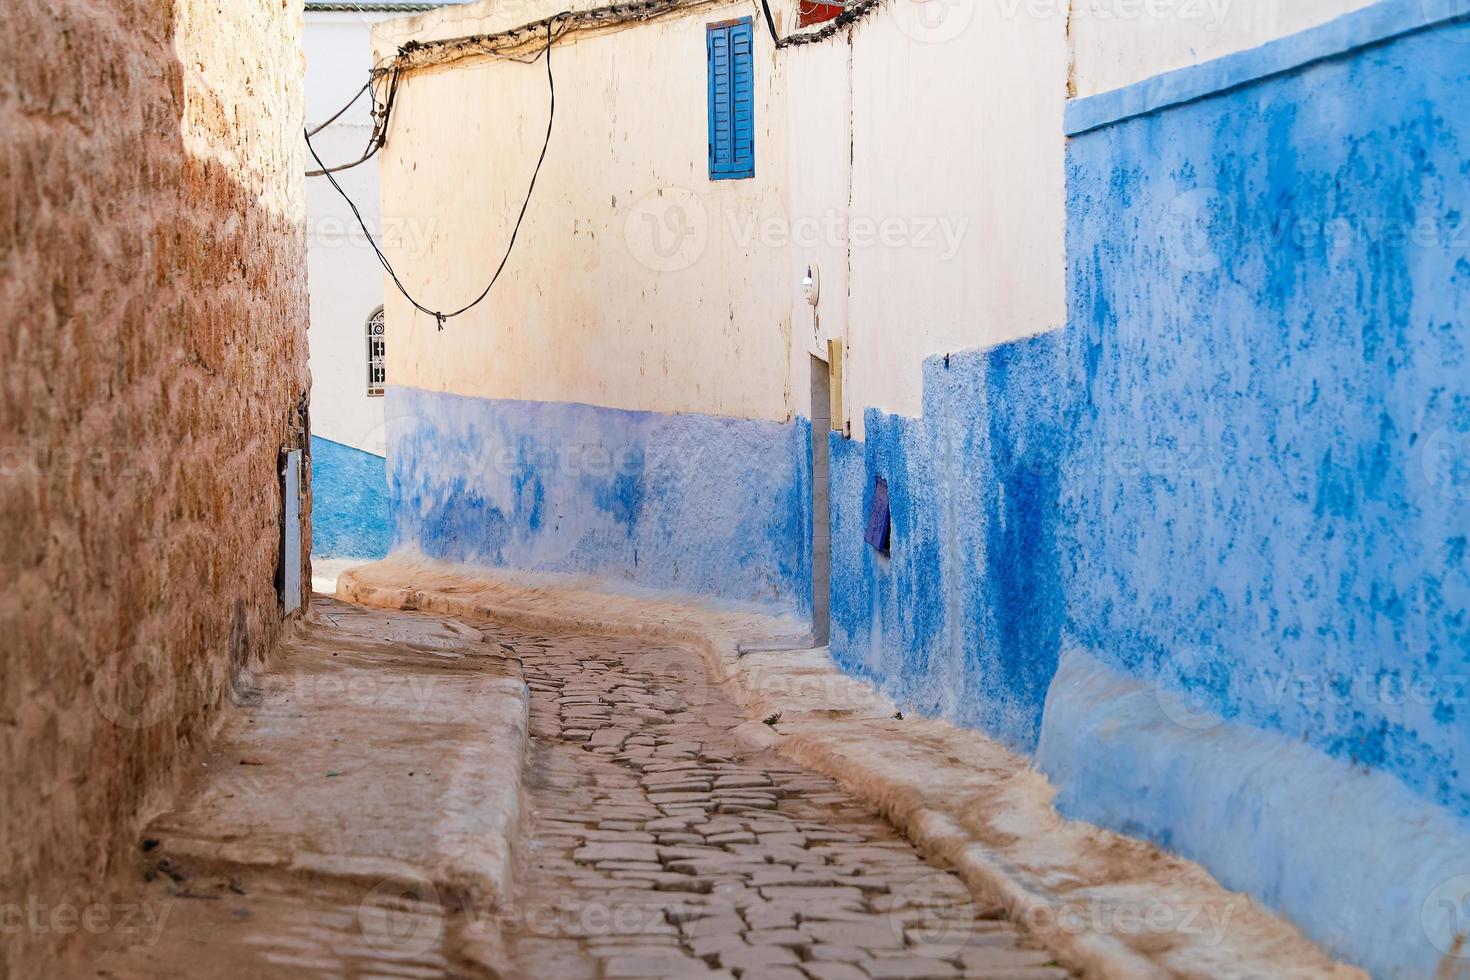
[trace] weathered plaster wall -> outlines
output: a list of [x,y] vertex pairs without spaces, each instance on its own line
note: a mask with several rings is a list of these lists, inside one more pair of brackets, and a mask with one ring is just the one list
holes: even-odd
[[[281,514],[276,461],[283,446],[303,445],[306,388],[299,14],[279,4],[18,0],[5,5],[0,85],[0,300],[5,308],[6,366],[0,377],[4,464],[0,477],[0,623],[7,640],[0,679],[0,903],[86,904],[107,901],[107,875],[133,861],[135,819],[160,801],[228,701],[230,683],[268,652],[281,623],[275,579]],[[0,974],[37,976],[68,934],[25,929],[0,941]]]
[[[719,5],[594,36],[571,34],[552,52],[558,96],[555,128],[530,208],[506,270],[486,302],[441,330],[389,289],[389,375],[394,384],[485,398],[526,399],[781,421],[793,416],[788,392],[789,294],[771,287],[786,278],[785,253],[761,227],[785,215],[785,119],[778,91],[780,69],[767,35],[756,31],[755,179],[711,181],[708,176],[706,24],[752,13],[743,5]],[[433,308],[459,308],[481,292],[503,255],[546,133],[548,87],[544,61],[529,65],[483,58],[411,73],[401,87],[388,144],[381,157],[382,195],[393,213],[416,217],[432,229],[423,248],[390,247],[388,255],[416,298]],[[452,13],[458,34],[502,28],[505,14],[477,21],[468,7]],[[376,56],[390,55],[409,32],[398,21],[374,30]],[[517,8],[517,25],[557,11]]]
[[[1332,950],[1385,976],[1433,976],[1470,887],[1454,868],[1470,823],[1470,744],[1463,718],[1470,665],[1470,570],[1465,547],[1470,389],[1462,327],[1470,317],[1469,24],[1447,21],[1423,30],[1416,0],[1386,0],[1353,22],[1291,41],[1314,58],[1280,73],[1278,48],[1260,48],[1176,82],[1180,92],[1214,80],[1224,87],[1144,115],[1129,115],[1130,92],[1104,101],[1120,114],[1072,139],[1068,151],[1069,323],[1066,330],[926,363],[924,414],[917,419],[869,411],[866,443],[833,441],[834,653],[846,668],[873,676],[908,705],[977,725],[1028,751],[1058,784],[1063,812],[1162,841],[1290,916]],[[875,476],[887,479],[894,514],[891,555],[881,557],[860,541]],[[1321,39],[1358,39],[1323,58]],[[1313,805],[1334,811],[1331,823],[1304,818]]]
[[[950,10],[945,24],[906,0],[821,44],[774,52],[764,29],[756,31],[757,163],[755,180],[710,182],[706,170],[705,24],[760,11],[754,4],[721,5],[558,45],[553,55],[560,93],[556,132],[512,262],[487,303],[444,329],[390,295],[392,383],[509,403],[524,401],[772,421],[809,416],[810,353],[824,354],[827,337],[844,340],[848,424],[861,437],[864,406],[918,415],[922,399],[919,366],[926,355],[1057,328],[1064,318],[1062,123],[1068,61],[1064,17],[1008,17],[984,4]],[[433,229],[427,248],[389,250],[403,278],[428,305],[452,305],[475,294],[503,250],[543,134],[544,68],[482,59],[415,73],[404,86],[383,166],[384,200]],[[379,59],[409,40],[505,29],[556,9],[476,5],[380,26],[373,35]],[[458,522],[459,550],[498,555],[497,561],[545,561],[488,546],[502,532]],[[799,284],[809,263],[820,273],[822,297],[814,321]],[[743,461],[752,472],[787,473],[793,461],[780,455]],[[401,542],[422,545],[425,525],[415,518],[398,524]],[[461,447],[418,443],[421,460],[452,458]],[[973,99],[977,70],[981,86],[1007,90],[1005,99]],[[731,525],[762,519],[732,498]],[[682,495],[683,487],[646,487],[648,494]],[[625,437],[616,427],[596,439],[614,445]]]
[[[308,263],[310,294],[310,363],[312,379],[312,432],[332,441],[382,456],[384,452],[383,399],[367,394],[367,347],[364,328],[372,312],[384,302],[384,274],[376,256],[343,199],[324,178],[307,181]],[[373,23],[393,16],[387,13],[306,11],[304,27],[306,122],[313,129],[345,106],[366,80],[371,66],[370,32]],[[388,235],[410,249],[429,231],[410,215],[380,215],[377,161],[373,159],[336,175],[376,236]],[[334,165],[359,158],[372,132],[371,104],[365,96],[329,127],[312,138],[320,157]]]
[[[1064,185],[1061,122],[1066,96],[1066,19],[1037,15],[999,3],[949,3],[897,0],[853,27],[852,49],[852,192],[848,218],[851,270],[849,279],[847,393],[855,437],[862,438],[865,408],[916,416],[923,405],[922,366],[926,356],[993,344],[1060,327],[1065,320]],[[800,153],[801,137],[795,137],[792,154]]]
[[[1034,747],[1047,688],[1055,670],[1065,612],[1063,570],[1065,551],[1058,505],[1065,438],[1062,416],[1068,381],[1058,332],[1052,332],[983,350],[925,361],[925,406],[919,419],[868,410],[865,441],[832,438],[832,654],[844,668],[873,679],[908,709],[980,727],[1023,751]],[[863,542],[863,532],[877,477],[888,483],[892,526],[890,553],[882,556]]]
[[672,415],[551,402],[477,399],[395,386],[388,391],[389,482],[397,541],[439,559],[543,571],[589,574],[655,588],[706,595],[798,613],[810,611],[809,430],[804,421],[781,423],[680,413]]
[[[776,285],[793,297],[793,348],[804,356],[812,318],[798,285],[809,262],[819,266],[822,289],[817,312],[824,336],[845,341],[845,420],[855,438],[863,438],[865,408],[917,416],[923,404],[922,363],[930,355],[992,344],[1061,326],[1065,317],[1062,113],[1066,99],[1067,47],[1065,17],[1004,5],[893,0],[828,42],[786,49],[780,55],[787,82],[790,151],[790,273]],[[807,365],[796,359],[793,390],[802,391]]]
[[[1470,731],[1458,717],[1447,679],[1470,670],[1470,579],[1465,434],[1470,428],[1470,374],[1462,331],[1470,311],[1470,98],[1470,26],[1442,26],[1364,49],[1241,89],[1088,133],[1069,145],[1072,358],[1083,399],[1075,429],[1084,457],[1068,487],[1080,556],[1069,601],[1069,634],[1119,668],[1167,678],[1223,716],[1304,739],[1336,757],[1393,772],[1428,799],[1470,817]],[[1345,683],[1360,672],[1373,683],[1438,681],[1430,697],[1397,705],[1350,691],[1344,702],[1269,698],[1272,677]]]
[[[599,34],[569,34],[552,52],[558,97],[554,134],[514,253],[488,301],[443,329],[395,294],[389,296],[389,467],[397,544],[441,557],[534,569],[583,572],[634,583],[795,610],[810,608],[808,475],[789,373],[791,292],[777,286],[787,280],[785,119],[780,64],[764,31],[755,31],[755,178],[712,182],[708,175],[706,24],[752,13],[748,5],[717,4]],[[546,65],[479,59],[414,72],[403,82],[382,167],[383,196],[391,212],[415,216],[432,232],[420,248],[391,247],[388,254],[408,287],[428,305],[460,306],[484,287],[506,247],[544,136],[548,103]],[[501,29],[556,11],[468,9],[382,25],[374,34],[379,58],[426,26],[453,19],[453,35]],[[598,453],[616,460],[613,471],[596,471]]]

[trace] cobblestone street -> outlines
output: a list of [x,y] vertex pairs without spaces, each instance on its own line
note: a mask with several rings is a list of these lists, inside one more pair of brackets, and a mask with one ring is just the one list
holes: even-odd
[[845,794],[836,783],[760,749],[733,731],[746,719],[706,679],[699,657],[691,651],[575,634],[535,640],[496,628],[485,635],[522,661],[532,696],[532,742],[524,789],[525,823],[513,902],[506,912],[507,945],[518,976],[552,978],[725,976],[827,980],[961,976],[1048,980],[1070,975],[990,908],[977,907],[956,875],[932,867],[883,820]]

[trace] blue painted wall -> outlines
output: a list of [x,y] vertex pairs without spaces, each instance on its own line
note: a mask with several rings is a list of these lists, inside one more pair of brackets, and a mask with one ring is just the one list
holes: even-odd
[[[922,418],[866,413],[866,443],[832,440],[833,654],[846,670],[874,679],[906,706],[980,728],[1037,757],[1066,814],[1162,842],[1287,915],[1330,950],[1387,977],[1431,976],[1465,919],[1447,912],[1470,836],[1470,22],[1425,23],[1431,5],[1389,0],[1313,32],[1075,105],[1067,155],[1069,315],[1063,331],[926,363]],[[891,555],[882,557],[862,542],[875,478],[886,479],[892,503]]]
[[392,386],[388,389],[389,476],[396,544],[415,546],[431,558],[538,571],[584,574],[810,615],[810,424],[626,411],[579,404],[481,399]]
[[[1064,449],[1061,335],[1048,334],[985,351],[930,359],[925,364],[924,414],[919,420],[867,411],[864,443],[832,437],[833,595],[831,652],[844,668],[872,679],[909,708],[982,728],[1021,750],[1035,745],[1046,691],[1056,667],[1064,614],[1059,523],[1060,465]],[[888,557],[864,545],[862,534],[876,479],[887,480],[891,501],[892,539]]]
[[312,528],[312,549],[314,557],[376,559],[386,556],[391,545],[392,529],[388,502],[385,459],[320,437],[311,438]]
[[[924,418],[866,414],[867,444],[833,442],[834,654],[847,669],[873,677],[916,708],[978,726],[1025,750],[1034,746],[1046,691],[1062,648],[1084,648],[1127,674],[1185,692],[1200,710],[1307,743],[1344,762],[1391,773],[1428,802],[1470,817],[1470,333],[1470,26],[1447,23],[1078,136],[1068,145],[1069,326],[1062,332],[927,363]],[[886,478],[893,501],[893,555],[884,559],[862,545],[861,530],[875,475]]]
[[1470,357],[1470,27],[1446,24],[1160,113],[1135,118],[1075,138],[1069,145],[1070,362],[1078,370],[1077,455],[1063,487],[1078,561],[1069,573],[1067,633],[1077,644],[1130,673],[1164,678],[1222,716],[1306,741],[1340,760],[1392,772],[1427,799],[1470,816],[1470,565]]

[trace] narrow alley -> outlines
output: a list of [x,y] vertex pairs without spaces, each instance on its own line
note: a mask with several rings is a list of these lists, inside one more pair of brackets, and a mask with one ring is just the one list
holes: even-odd
[[1470,0],[0,0],[0,637],[0,980],[1470,980]]
[[[744,718],[686,648],[575,632],[536,633],[419,613],[370,610],[317,596],[312,625],[285,646],[281,667],[241,691],[242,713],[229,724],[180,804],[148,826],[138,858],[142,884],[124,904],[147,912],[85,952],[74,975],[122,980],[198,977],[512,976],[546,978],[734,977],[833,980],[966,977],[1054,980],[1072,975],[992,904],[977,904],[956,875],[932,866],[886,822],[831,780],[738,737]],[[530,727],[519,796],[504,785],[523,751],[513,722],[518,691],[529,691]],[[483,818],[486,812],[520,822],[518,828]]]

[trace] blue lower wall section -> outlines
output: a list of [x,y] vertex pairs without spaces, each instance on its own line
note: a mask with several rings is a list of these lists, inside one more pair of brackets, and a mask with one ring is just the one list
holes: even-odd
[[[831,437],[833,549],[832,653],[844,668],[873,679],[909,708],[982,728],[1018,748],[1029,749],[1037,738],[1045,695],[1057,662],[1065,611],[1058,507],[1064,439],[1061,335],[1050,334],[984,351],[926,361],[924,413],[919,420],[867,411],[864,443]],[[862,543],[867,510],[879,475],[889,483],[892,530],[890,554],[884,557]]]
[[392,534],[387,491],[385,460],[381,457],[313,435],[311,442],[312,526],[312,552],[314,557],[375,559],[384,557],[390,549]]
[[[1063,331],[925,363],[924,415],[917,419],[867,412],[865,444],[832,440],[833,656],[913,708],[982,728],[1026,752],[1035,750],[1059,658],[1076,649],[1163,699],[1165,719],[1185,734],[1204,721],[1299,746],[1312,775],[1282,769],[1277,778],[1335,788],[1329,804],[1360,815],[1364,833],[1343,844],[1363,866],[1357,895],[1329,865],[1350,858],[1345,850],[1287,848],[1286,824],[1314,820],[1300,793],[1261,799],[1250,778],[1186,779],[1166,748],[1108,752],[1099,732],[1052,733],[1064,812],[1160,840],[1295,918],[1334,951],[1386,975],[1413,976],[1437,955],[1420,928],[1391,936],[1349,927],[1374,888],[1379,901],[1404,859],[1351,842],[1399,840],[1414,826],[1470,827],[1470,106],[1470,23],[1444,22],[1196,100],[1089,130],[1068,143],[1069,320]],[[894,523],[890,556],[878,555],[861,540],[875,477],[888,481]],[[1392,779],[1405,793],[1387,796],[1370,777]],[[1399,906],[1430,897],[1394,890]],[[1045,724],[1071,725],[1060,709]]]
[[1070,362],[1076,379],[1078,452],[1063,494],[1078,558],[1068,583],[1068,639],[1127,672],[1167,680],[1222,717],[1301,739],[1344,762],[1392,772],[1430,801],[1470,816],[1470,707],[1463,679],[1470,674],[1470,333],[1470,25],[1446,25],[1073,139],[1069,151]]
[[387,407],[391,492],[396,544],[415,547],[431,558],[537,571],[592,575],[659,589],[709,596],[809,617],[811,606],[810,425],[802,420],[786,423],[685,414],[667,415],[565,403],[483,399],[390,386]]

